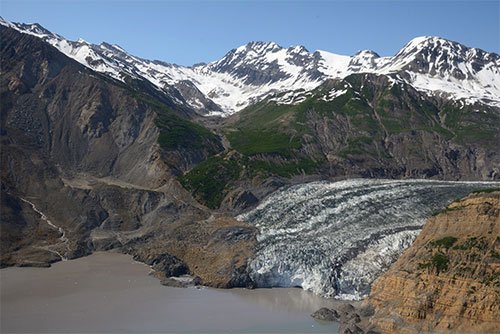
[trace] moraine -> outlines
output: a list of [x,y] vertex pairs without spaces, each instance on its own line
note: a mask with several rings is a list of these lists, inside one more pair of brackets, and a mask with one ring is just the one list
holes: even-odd
[[369,293],[371,283],[391,265],[404,250],[410,246],[428,217],[454,200],[467,194],[476,189],[498,187],[500,182],[460,182],[417,180],[378,180],[357,179],[335,182],[319,182],[297,185],[273,193],[255,209],[236,218],[252,224],[260,229],[256,254],[249,262],[249,274],[259,287],[286,287],[297,286],[323,296],[344,299],[360,299]]

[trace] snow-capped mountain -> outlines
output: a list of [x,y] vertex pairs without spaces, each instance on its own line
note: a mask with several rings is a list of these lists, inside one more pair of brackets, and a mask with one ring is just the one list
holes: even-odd
[[1,19],[0,23],[25,33],[37,36],[84,65],[119,80],[124,80],[124,74],[148,80],[159,89],[165,90],[169,86],[175,87],[186,101],[177,101],[186,104],[201,114],[228,116],[272,93],[302,89],[307,91],[315,88],[327,79],[342,78],[354,73],[372,73],[390,76],[394,80],[406,83],[421,91],[470,104],[477,102],[500,107],[500,56],[437,37],[418,37],[411,41],[393,57],[381,57],[373,51],[361,51],[353,56],[343,56],[324,51],[310,52],[302,46],[284,48],[273,42],[252,42],[230,51],[221,59],[215,62],[188,67],[135,57],[118,46],[105,43],[95,45],[82,40],[70,41],[35,24],[11,23]]

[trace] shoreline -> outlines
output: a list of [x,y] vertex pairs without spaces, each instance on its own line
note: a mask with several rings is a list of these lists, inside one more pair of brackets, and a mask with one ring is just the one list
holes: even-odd
[[[154,278],[159,284],[161,286],[172,288],[179,288],[183,289],[188,288],[209,289],[222,292],[227,291],[257,291],[261,290],[265,291],[272,290],[288,289],[304,291],[305,293],[309,293],[321,299],[332,303],[333,307],[337,307],[346,304],[350,304],[356,307],[361,305],[361,304],[367,296],[360,300],[354,300],[331,298],[327,298],[316,294],[301,287],[283,287],[279,286],[271,287],[216,287],[200,284],[196,284],[196,277],[189,275],[182,275],[178,277],[170,277],[164,278],[157,276],[157,272],[153,267],[153,266],[139,260],[134,259],[132,255],[121,251],[119,248],[103,251],[99,250],[89,254],[76,258],[64,260],[60,259],[51,263],[47,266],[41,266],[34,262],[33,264],[27,263],[0,268],[0,274],[4,269],[15,268],[24,268],[49,269],[53,266],[66,261],[72,262],[91,257],[107,254],[113,254],[130,257],[131,263],[146,267],[149,270],[146,276]],[[170,284],[169,280],[176,281],[180,283],[180,284]],[[181,284],[186,282],[188,284]]]
[[157,279],[149,275],[150,267],[143,263],[135,261],[128,255],[108,251],[99,252],[75,260],[55,263],[51,268],[27,268],[11,267],[0,270],[2,281],[1,292],[2,314],[1,332],[121,332],[125,331],[150,332],[233,332],[238,333],[287,332],[338,333],[339,323],[318,323],[309,315],[321,307],[335,307],[338,302],[320,297],[299,288],[247,289],[243,288],[223,289],[204,287],[177,288],[162,286]]

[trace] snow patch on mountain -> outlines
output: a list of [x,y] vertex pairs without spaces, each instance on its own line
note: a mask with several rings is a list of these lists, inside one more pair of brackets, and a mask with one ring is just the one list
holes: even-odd
[[[363,50],[352,56],[343,56],[324,51],[310,52],[302,46],[284,48],[273,42],[252,42],[229,51],[223,58],[215,62],[188,67],[135,57],[119,46],[103,43],[96,45],[82,40],[70,41],[35,24],[13,23],[0,19],[1,24],[38,37],[52,45],[69,57],[94,70],[123,81],[123,74],[148,80],[159,89],[165,90],[167,86],[176,87],[187,79],[205,96],[204,100],[186,93],[183,97],[187,105],[208,115],[228,116],[268,96],[283,92],[314,89],[327,79],[341,79],[353,73],[370,73],[387,75],[393,80],[406,83],[430,95],[436,94],[468,104],[481,103],[500,107],[500,55],[489,53],[436,37],[419,37],[412,40],[393,57],[380,57],[373,51]],[[300,100],[290,98],[278,102],[296,104]]]
[[328,92],[329,93],[322,97],[322,100],[327,101],[331,101],[338,97],[347,93],[347,90],[339,90],[333,89]]
[[310,91],[299,90],[297,91],[292,91],[284,93],[277,94],[273,96],[269,99],[269,101],[274,102],[279,105],[284,105],[282,104],[291,105],[295,105],[303,102],[309,97],[313,95]]
[[348,67],[352,57],[339,55],[324,51],[319,50],[315,52],[319,55],[319,69],[326,77],[333,78],[343,78],[350,74]]

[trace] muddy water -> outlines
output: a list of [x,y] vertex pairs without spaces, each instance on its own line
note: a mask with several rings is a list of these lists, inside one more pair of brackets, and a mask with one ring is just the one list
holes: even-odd
[[177,333],[338,333],[338,324],[325,325],[315,321],[308,315],[322,306],[334,306],[335,301],[326,300],[300,289],[266,289],[248,290],[242,289],[224,290],[189,288],[185,289],[160,286],[158,280],[148,276],[149,268],[132,260],[129,256],[112,253],[97,253],[88,257],[54,264],[51,268],[9,268],[0,270],[1,294],[1,333],[32,332],[38,333],[73,332]]

